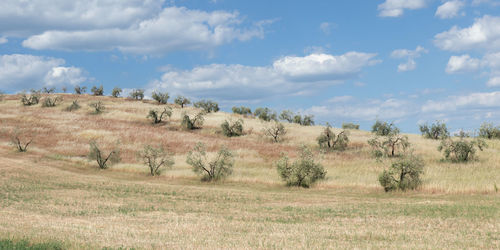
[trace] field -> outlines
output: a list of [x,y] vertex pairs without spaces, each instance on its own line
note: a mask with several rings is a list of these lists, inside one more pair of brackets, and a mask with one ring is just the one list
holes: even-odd
[[[331,152],[320,157],[328,173],[327,178],[308,189],[286,187],[280,179],[273,163],[286,151],[293,159],[298,153],[298,146],[303,144],[317,149],[316,138],[325,127],[287,124],[288,133],[284,142],[277,144],[264,137],[261,130],[266,124],[256,119],[222,112],[206,115],[203,130],[185,131],[179,128],[182,112],[195,113],[196,109],[175,107],[173,116],[166,124],[152,125],[146,116],[150,108],[161,108],[152,101],[136,101],[120,98],[62,94],[64,102],[55,108],[43,108],[39,105],[24,108],[16,95],[8,95],[0,104],[0,240],[26,240],[33,244],[43,243],[59,245],[65,248],[216,248],[469,248],[500,249],[500,140],[488,140],[488,148],[479,152],[475,161],[460,164],[443,161],[441,153],[437,151],[438,141],[423,139],[420,135],[408,134],[416,153],[422,155],[426,163],[423,187],[415,191],[385,193],[378,183],[378,174],[390,165],[390,160],[375,161],[366,142],[373,136],[369,132],[350,130],[350,148],[343,152]],[[187,153],[198,142],[204,142],[213,153],[223,144],[236,153],[235,173],[222,182],[211,183],[201,182],[185,161]],[[158,177],[148,177],[148,169],[136,156],[145,144],[162,145],[175,154],[175,166]],[[108,149],[118,144],[122,154],[122,161],[106,170],[99,170],[94,162],[87,160],[90,140],[95,140]],[[220,132],[220,125],[225,119],[244,119],[245,136],[227,139]],[[23,131],[25,136],[34,138],[26,153],[18,153],[10,143],[9,134],[14,128]],[[92,115],[87,104],[98,99],[106,105],[104,114]],[[68,112],[64,110],[77,97],[82,107],[79,111]]]

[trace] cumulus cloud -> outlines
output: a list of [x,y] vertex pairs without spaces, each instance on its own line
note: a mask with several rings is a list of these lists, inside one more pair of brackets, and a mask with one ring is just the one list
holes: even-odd
[[416,46],[418,47],[414,50],[401,49],[395,50],[391,53],[391,57],[401,59],[406,57],[407,61],[398,65],[398,72],[411,71],[415,69],[416,69],[416,63],[415,58],[421,57],[420,56],[425,53],[428,53],[428,50],[420,46]]
[[413,10],[422,8],[426,7],[426,1],[424,0],[386,0],[385,2],[379,5],[378,4],[379,15],[383,17],[398,17],[403,15],[405,9]]
[[422,112],[431,112],[454,111],[460,109],[485,108],[496,108],[500,107],[500,92],[496,92],[486,92],[472,93],[468,95],[460,96],[449,96],[446,100],[440,101],[429,101],[422,106]]
[[460,73],[469,72],[473,72],[477,71],[480,67],[481,63],[481,59],[472,58],[467,54],[459,56],[451,56],[449,60],[445,71],[449,74]]
[[435,36],[434,42],[436,46],[444,50],[453,51],[459,51],[480,49],[491,50],[496,50],[500,49],[500,17],[490,16],[486,15],[481,18],[476,19],[474,23],[470,27],[464,28],[460,28],[456,26],[452,27],[450,30],[440,33]]
[[465,5],[464,1],[458,0],[451,0],[453,1],[448,1],[443,4],[439,6],[435,14],[435,16],[436,16],[442,19],[447,19],[456,17],[459,15],[465,15],[465,13],[461,12],[460,12]]
[[376,54],[349,52],[338,56],[326,54],[313,54],[303,57],[289,56],[278,59],[270,66],[261,67],[254,66],[214,64],[196,67],[190,70],[170,70],[164,73],[161,79],[155,81],[150,84],[149,89],[165,89],[173,93],[179,93],[195,97],[207,97],[225,100],[245,100],[258,99],[278,95],[291,95],[323,86],[335,84],[347,79],[355,78],[364,67],[372,65],[378,62],[375,58]]
[[36,88],[43,86],[56,86],[64,84],[78,84],[86,80],[83,70],[75,67],[64,67],[65,61],[62,59],[29,55],[21,54],[14,54],[10,55],[0,55],[0,88],[4,90],[9,90],[13,91],[25,89]]

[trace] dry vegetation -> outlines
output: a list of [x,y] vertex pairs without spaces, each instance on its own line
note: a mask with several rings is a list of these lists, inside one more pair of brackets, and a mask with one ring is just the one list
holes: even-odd
[[[437,150],[439,141],[425,139],[418,135],[408,135],[409,141],[426,164],[422,187],[418,191],[385,193],[377,181],[379,173],[390,165],[390,159],[374,160],[367,142],[373,136],[367,131],[350,130],[349,146],[345,151],[325,153],[321,161],[327,172],[326,179],[307,189],[285,187],[273,163],[286,151],[292,159],[300,153],[298,147],[301,143],[318,149],[316,139],[325,127],[285,124],[288,133],[282,143],[273,143],[262,135],[263,121],[220,112],[206,114],[203,129],[187,131],[180,128],[183,112],[194,115],[199,109],[171,105],[173,113],[169,123],[154,125],[146,117],[150,109],[160,109],[158,102],[98,96],[64,94],[62,104],[49,109],[40,105],[22,106],[19,95],[6,95],[0,106],[0,239],[28,239],[33,242],[59,242],[68,248],[125,247],[148,248],[410,248],[500,248],[500,195],[497,190],[500,185],[500,140],[487,140],[489,147],[477,153],[477,160],[467,163],[442,162],[443,155]],[[184,159],[197,142],[202,142],[213,155],[223,144],[236,154],[233,175],[218,183],[200,182]],[[148,176],[149,170],[136,155],[147,145],[160,145],[174,154],[175,165],[157,177]],[[106,170],[101,170],[86,158],[91,140],[95,140],[107,151],[119,142],[122,161]],[[10,143],[9,132],[16,129],[32,134],[33,141],[26,153],[18,153]],[[228,138],[221,133],[219,125],[228,119],[244,119],[244,136]],[[90,115],[92,111],[88,103],[100,101],[107,107],[102,114]],[[65,110],[76,98],[82,108],[69,112]],[[342,130],[333,128],[335,134]]]

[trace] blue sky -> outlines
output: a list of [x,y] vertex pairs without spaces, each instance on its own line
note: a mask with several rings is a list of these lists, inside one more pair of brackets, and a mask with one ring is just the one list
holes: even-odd
[[360,123],[367,130],[376,118],[394,122],[406,132],[417,132],[419,123],[445,121],[452,130],[473,130],[485,121],[500,124],[500,0],[372,0],[307,1],[163,0],[52,1],[44,0],[20,1],[6,0],[0,3],[0,90],[11,93],[33,88],[84,85],[90,86],[103,84],[108,94],[115,85],[129,91],[134,88],[145,88],[148,95],[155,90],[169,92],[171,96],[184,95],[194,99],[210,99],[218,101],[225,111],[236,105],[255,107],[266,106],[278,111],[289,109],[306,114],[313,114],[318,123],[329,122],[339,127],[344,122]]

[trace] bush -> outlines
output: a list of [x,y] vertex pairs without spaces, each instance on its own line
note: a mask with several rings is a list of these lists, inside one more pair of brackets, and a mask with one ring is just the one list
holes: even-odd
[[286,135],[287,131],[282,123],[275,121],[271,122],[273,123],[267,125],[263,130],[264,135],[272,138],[274,142],[278,142],[282,140],[285,135]]
[[214,112],[218,112],[219,110],[218,103],[211,101],[204,100],[194,103],[194,107],[203,109],[206,113]]
[[476,139],[470,140],[465,138],[461,138],[457,140],[452,140],[450,137],[449,139],[443,140],[438,148],[438,151],[442,151],[444,155],[446,160],[449,160],[453,162],[466,162],[474,158],[476,152],[476,148],[482,151],[488,145],[484,141],[480,139]]
[[98,114],[102,113],[105,109],[105,105],[100,101],[96,102],[93,102],[89,104],[89,107],[93,108],[93,110],[92,114]]
[[488,139],[500,139],[500,126],[495,127],[492,123],[486,123],[486,122],[482,124],[479,130],[479,137],[485,138]]
[[254,116],[255,116],[262,120],[266,121],[270,121],[272,120],[277,121],[277,116],[276,112],[271,110],[268,108],[257,108],[254,112]]
[[135,89],[129,94],[130,98],[137,100],[143,100],[144,96],[144,90],[142,89]]
[[326,171],[321,164],[315,162],[313,154],[309,148],[303,146],[299,159],[291,163],[287,155],[282,154],[281,159],[276,162],[277,169],[280,176],[286,183],[289,186],[297,186],[307,188],[309,187],[318,180],[324,179],[326,175]]
[[93,86],[91,89],[91,93],[92,92],[94,96],[103,96],[104,92],[103,94],[103,85],[100,85],[100,87]]
[[182,109],[185,106],[190,104],[191,102],[188,98],[181,96],[177,96],[174,101],[174,103],[181,106]]
[[372,146],[373,152],[376,157],[383,157],[381,156],[394,157],[400,155],[410,146],[407,136],[399,135],[399,129],[395,128],[390,130],[392,131],[385,136],[379,137],[381,136],[376,136],[368,141],[368,145]]
[[118,87],[114,87],[116,88],[113,88],[112,93],[112,97],[118,98],[118,96],[119,98],[122,92],[122,89]]
[[197,143],[193,150],[188,153],[186,163],[191,165],[195,173],[202,176],[202,181],[216,181],[224,178],[232,174],[232,171],[234,163],[234,158],[233,153],[228,150],[227,148],[223,147],[217,153],[216,157],[209,159],[206,152],[206,146],[202,143]]
[[380,136],[386,136],[392,133],[399,133],[399,129],[395,127],[393,123],[382,122],[382,121],[377,120],[373,126],[372,127],[372,132]]
[[160,114],[160,111],[156,110],[150,110],[148,115],[147,118],[151,119],[153,124],[156,124],[161,123],[164,116],[165,115],[171,118],[172,112],[171,108],[164,108],[164,109]]
[[188,115],[189,114],[184,113],[182,122],[181,123],[181,127],[187,130],[191,130],[201,128],[202,124],[203,126],[204,119],[203,115],[205,114],[204,111],[201,111],[192,118]]
[[166,151],[160,146],[156,148],[149,145],[146,145],[142,151],[138,155],[148,167],[152,176],[157,176],[161,174],[163,168],[171,168],[174,163],[173,155]]
[[106,169],[112,164],[116,163],[120,161],[120,152],[117,148],[113,149],[110,153],[106,155],[99,147],[99,146],[96,141],[91,141],[89,144],[90,148],[88,156],[89,160],[96,160],[100,169]]
[[419,126],[420,130],[422,134],[425,138],[437,140],[440,139],[444,139],[450,136],[449,135],[449,134],[446,124],[438,121],[437,122],[430,125],[430,126],[426,124],[422,125]]
[[345,129],[350,129],[359,130],[360,126],[359,124],[349,123],[342,123],[342,128]]
[[245,116],[252,115],[252,113],[251,109],[247,107],[242,106],[240,107],[233,107],[232,109],[233,113],[238,114],[244,115]]
[[55,97],[52,97],[48,96],[44,98],[42,105],[42,107],[55,107],[58,103],[62,102],[63,98],[59,96]]
[[30,106],[38,104],[41,98],[40,91],[32,90],[30,95],[25,94],[27,93],[22,93],[21,97],[21,101],[24,106]]
[[75,99],[72,103],[72,104],[67,107],[66,106],[66,111],[70,111],[69,112],[80,109],[81,107],[78,103],[77,99],[76,101]]
[[79,94],[77,95],[84,94],[86,91],[87,87],[85,86],[83,86],[81,87],[77,85],[77,86],[74,87],[74,90],[75,94]]
[[419,157],[412,155],[398,159],[398,161],[392,164],[390,170],[384,170],[379,176],[379,182],[386,192],[397,190],[402,190],[415,189],[419,187],[422,183],[420,177],[424,172],[424,164],[423,160]]
[[51,88],[43,87],[42,92],[48,94],[55,93],[56,88],[54,87]]
[[[16,147],[17,151],[20,152],[27,152],[27,147],[32,143],[33,139],[32,137],[28,136],[24,133],[18,130],[16,130],[11,133],[11,144]],[[22,137],[29,137],[29,139],[26,139],[24,143],[21,141],[23,141]]]
[[320,148],[323,148],[331,150],[344,150],[347,148],[349,141],[348,135],[346,131],[341,131],[337,136],[331,129],[332,127],[327,122],[327,126],[323,132],[317,139]]
[[228,122],[227,120],[222,123],[221,126],[223,134],[228,137],[232,137],[241,136],[243,133],[243,120],[239,119],[239,120],[232,122],[233,121]]
[[156,92],[156,91],[152,93],[152,98],[158,102],[160,104],[167,104],[167,102],[170,96],[169,95],[166,91],[165,93],[160,92]]

